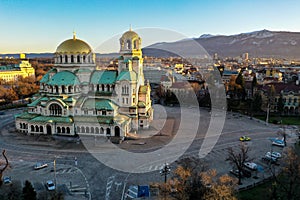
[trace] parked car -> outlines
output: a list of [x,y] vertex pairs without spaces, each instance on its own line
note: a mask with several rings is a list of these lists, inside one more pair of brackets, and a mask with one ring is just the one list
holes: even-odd
[[250,137],[246,136],[242,136],[238,139],[241,141],[250,141],[252,139]]
[[11,178],[12,177],[5,176],[3,179],[3,183],[6,184],[11,184],[12,183]]
[[55,185],[53,181],[52,180],[48,180],[46,183],[47,190],[51,191],[55,190]]
[[272,145],[283,147],[285,146],[285,144],[283,140],[276,139],[278,140],[274,140],[272,143]]
[[282,155],[278,152],[274,152],[270,153],[272,152],[268,152],[267,151],[266,156],[273,157],[277,159],[282,157]]
[[37,170],[47,167],[49,165],[47,163],[39,162],[38,162],[34,165],[34,169]]
[[269,155],[264,155],[266,156],[262,157],[262,160],[267,162],[276,163],[277,162],[277,158],[273,157]]
[[244,166],[252,170],[257,170],[257,164],[253,162],[246,162],[245,161]]
[[[230,173],[237,177],[239,176],[239,170],[235,169],[237,170],[234,169],[232,169],[231,168]],[[242,174],[241,173],[241,175],[242,175]]]
[[251,171],[244,169],[242,171],[243,176],[247,178],[250,178],[252,174],[251,175]]
[[[241,172],[241,177],[246,177],[247,178],[251,177],[251,172],[245,169],[244,168]],[[240,172],[236,169],[231,169],[230,172],[232,174],[237,177],[238,177],[239,173]]]

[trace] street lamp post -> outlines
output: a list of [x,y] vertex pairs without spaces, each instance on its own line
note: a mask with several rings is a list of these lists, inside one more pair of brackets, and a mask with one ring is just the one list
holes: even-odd
[[167,180],[167,176],[170,172],[171,171],[170,167],[168,163],[165,163],[163,167],[160,171],[160,173],[163,177],[164,175],[164,181],[166,184]]
[[267,110],[266,123],[267,126],[269,122],[269,117],[270,107],[270,103],[268,99]]
[[53,163],[54,165],[53,164],[54,168],[54,176],[55,190],[57,188],[57,184],[56,173],[56,156]]
[[[167,180],[167,176],[170,172],[170,170],[171,172],[170,167],[168,163],[165,163],[163,167],[160,171],[161,176],[164,176],[164,180],[165,186],[166,187]],[[166,189],[165,187],[164,195],[164,199],[166,199]]]

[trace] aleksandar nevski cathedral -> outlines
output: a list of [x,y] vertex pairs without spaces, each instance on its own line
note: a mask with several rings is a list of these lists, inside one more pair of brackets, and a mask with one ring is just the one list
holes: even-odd
[[129,30],[123,34],[120,40],[120,55],[118,58],[118,70],[113,71],[101,70],[96,70],[95,55],[91,47],[85,42],[76,38],[75,33],[72,39],[68,39],[59,45],[55,53],[55,63],[54,68],[44,75],[40,82],[40,91],[34,98],[32,103],[28,104],[28,111],[16,116],[16,127],[18,131],[29,134],[86,135],[91,135],[125,137],[127,133],[135,131],[142,128],[148,128],[153,116],[153,111],[150,98],[150,88],[149,83],[145,83],[143,71],[143,61],[141,47],[141,38],[133,31]]

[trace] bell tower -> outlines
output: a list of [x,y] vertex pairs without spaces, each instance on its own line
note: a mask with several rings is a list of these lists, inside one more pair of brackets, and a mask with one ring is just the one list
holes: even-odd
[[131,27],[130,30],[124,33],[120,39],[120,51],[119,64],[119,68],[118,70],[119,72],[123,70],[133,71],[143,76],[143,66],[143,62],[141,46],[141,39],[137,33],[131,30]]

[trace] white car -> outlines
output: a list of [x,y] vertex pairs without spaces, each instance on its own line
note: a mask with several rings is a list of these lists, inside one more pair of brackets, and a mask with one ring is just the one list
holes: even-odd
[[283,147],[285,146],[285,144],[283,140],[274,140],[272,143],[272,145]]
[[35,171],[36,170],[44,168],[48,166],[48,164],[47,163],[37,162],[34,166]]
[[47,190],[51,191],[55,190],[55,185],[53,181],[52,180],[48,180],[46,183]]
[[274,152],[270,153],[272,152],[268,152],[267,151],[266,156],[267,156],[271,157],[269,156],[276,158],[277,159],[282,157],[282,155],[278,152]]
[[262,159],[264,160],[274,162],[276,162],[278,158],[273,156],[273,154],[272,156],[270,152],[268,152],[264,155],[266,156]]
[[257,170],[257,164],[253,162],[246,162],[245,161],[244,166],[252,170]]

